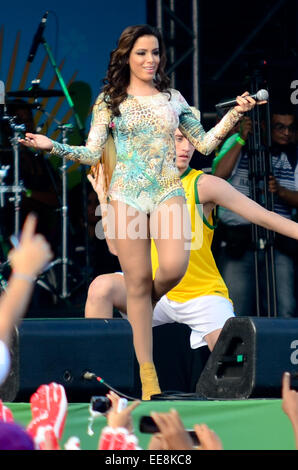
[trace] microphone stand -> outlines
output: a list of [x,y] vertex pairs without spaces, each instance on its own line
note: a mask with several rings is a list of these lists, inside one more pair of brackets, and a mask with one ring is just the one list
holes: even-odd
[[54,59],[53,55],[49,46],[44,38],[42,36],[41,41],[44,47],[49,58],[49,60],[54,70],[57,77],[59,83],[67,101],[70,108],[72,109],[77,126],[82,140],[81,141],[82,145],[85,141],[85,134],[83,125],[79,116],[75,109],[73,101],[69,93],[66,85],[64,81],[61,73]]
[[[257,159],[255,154],[254,149],[256,149],[256,135],[254,131],[252,136],[248,138],[248,167],[249,165],[248,173],[250,193],[251,197],[254,201],[258,201],[257,192],[258,183],[257,178],[258,173],[257,166]],[[254,259],[255,281],[256,305],[256,312],[257,316],[260,316],[260,291],[258,261],[258,248],[259,244],[258,239],[258,227],[252,223],[251,229],[252,233],[252,242],[254,253]]]
[[[80,118],[76,110],[72,99],[66,85],[64,81],[61,73],[55,61],[54,57],[50,48],[43,35],[40,40],[44,47],[57,78],[69,106],[72,109],[75,120],[81,139],[81,145],[85,145],[85,130]],[[86,264],[86,271],[88,278],[85,283],[88,283],[89,279],[88,273],[90,272],[90,267],[89,246],[87,226],[88,225],[87,218],[87,213],[86,209],[87,205],[86,200],[84,199],[83,203],[83,207],[84,225],[86,231],[85,242]],[[83,193],[83,198],[87,198],[86,197],[86,173],[82,171],[81,174],[83,175],[82,179]]]
[[0,219],[1,223],[0,228],[1,252],[0,265],[0,294],[7,289],[8,282],[5,276],[5,272],[9,264],[9,260],[3,261],[5,257],[6,253],[2,247],[2,243],[4,242],[5,236],[5,217],[3,211],[4,211],[5,203],[4,196],[7,191],[7,187],[4,182],[5,177],[6,178],[8,171],[11,167],[8,165],[1,165],[0,172]]
[[[62,287],[60,295],[61,299],[66,299],[70,294],[68,290],[68,264],[72,264],[68,259],[68,215],[67,192],[67,162],[65,157],[63,157],[62,162],[61,168],[62,178],[62,204],[61,208],[62,224],[62,250],[61,257],[54,261],[50,263],[47,267],[47,271],[52,268],[57,264],[61,264],[62,268],[62,277],[61,275],[62,283]],[[58,126],[62,132],[62,142],[67,145],[67,133],[72,130],[72,126],[61,124],[63,125]]]
[[[252,199],[259,203],[268,210],[274,211],[273,194],[268,192],[268,174],[272,174],[272,160],[270,151],[271,147],[270,118],[269,105],[268,102],[265,106],[266,112],[266,117],[267,147],[262,142],[260,111],[258,106],[251,111],[251,115],[254,126],[252,136],[248,139],[249,165],[249,172],[250,192]],[[268,316],[277,316],[276,289],[274,254],[274,235],[271,231],[259,227],[254,224],[252,226],[252,238],[254,249],[255,271],[256,303],[257,316],[261,315],[259,273],[260,252],[264,253],[266,288],[266,293]],[[259,71],[255,71],[253,78],[252,86],[256,92],[259,87],[260,77]]]
[[11,129],[13,132],[13,136],[10,140],[12,145],[14,158],[14,178],[13,185],[10,187],[1,186],[1,207],[3,202],[3,198],[2,194],[7,191],[15,194],[13,198],[9,198],[14,202],[14,234],[17,238],[20,233],[20,204],[22,199],[21,194],[24,190],[23,184],[20,180],[19,145],[19,139],[23,134],[26,130],[25,124],[18,124],[15,122],[15,118],[5,114],[3,117],[3,120],[7,120]]
[[[62,221],[61,226],[61,235],[62,241],[61,254],[61,258],[58,258],[50,263],[43,272],[43,275],[57,265],[61,265],[61,278],[62,286],[60,294],[53,286],[48,287],[47,282],[39,279],[41,285],[46,289],[52,291],[61,299],[64,300],[70,297],[72,293],[80,287],[84,282],[84,280],[81,282],[71,291],[68,284],[68,266],[74,263],[68,258],[68,238],[69,232],[68,228],[69,224],[68,209],[67,184],[67,159],[63,156],[62,163],[60,168],[62,176],[62,185],[61,214]],[[73,126],[68,124],[62,124],[58,126],[62,133],[62,143],[66,145],[68,141],[67,134],[73,130]]]
[[[265,109],[266,115],[266,144],[264,148],[265,175],[266,177],[264,182],[265,184],[265,190],[266,206],[269,211],[274,211],[274,197],[273,193],[268,191],[268,175],[273,175],[272,158],[271,148],[272,150],[271,132],[270,107],[268,102]],[[276,286],[275,264],[274,259],[274,247],[275,233],[267,230],[269,253],[270,253],[269,260],[271,264],[271,298],[271,308],[270,312],[273,311],[273,316],[277,318],[277,309]]]

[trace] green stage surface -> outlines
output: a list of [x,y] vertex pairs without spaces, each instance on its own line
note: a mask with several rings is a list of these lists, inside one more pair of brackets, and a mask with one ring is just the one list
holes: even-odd
[[[281,409],[281,399],[247,399],[249,400],[221,401],[165,401],[143,402],[133,412],[135,431],[139,439],[139,444],[142,449],[146,449],[150,438],[149,434],[141,434],[138,429],[138,425],[141,415],[149,415],[151,411],[164,412],[174,408],[178,411],[186,428],[190,428],[197,423],[205,423],[218,434],[222,441],[225,450],[295,450],[293,431],[290,422]],[[69,403],[68,412],[62,443],[62,447],[69,437],[76,436],[80,438],[82,450],[96,450],[98,437],[102,428],[105,424],[105,418],[101,416],[95,420],[93,427],[94,437],[87,435],[89,412],[89,403]],[[6,403],[13,413],[15,421],[25,426],[29,423],[31,418],[30,407],[29,403]]]

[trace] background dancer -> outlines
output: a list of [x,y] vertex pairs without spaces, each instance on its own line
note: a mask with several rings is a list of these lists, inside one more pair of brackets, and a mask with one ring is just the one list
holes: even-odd
[[[218,270],[212,254],[211,246],[214,230],[213,210],[217,204],[229,209],[240,215],[245,215],[253,223],[257,223],[265,227],[298,239],[298,224],[265,209],[235,189],[223,179],[192,169],[189,165],[195,149],[177,128],[175,133],[177,157],[176,163],[186,194],[192,221],[192,232],[195,227],[195,214],[197,210],[202,220],[202,225],[197,227],[202,229],[202,245],[198,249],[190,250],[190,259],[187,271],[181,282],[159,300],[153,311],[153,326],[176,322],[187,324],[192,330],[190,340],[191,347],[196,348],[207,345],[211,352],[227,319],[235,315],[232,302],[227,288]],[[85,308],[85,318],[112,318],[114,307],[121,312],[126,312],[126,287],[122,273],[113,273],[97,277],[90,285]],[[104,208],[106,201],[106,195],[102,188],[103,173],[100,171],[98,181],[89,174],[89,179],[98,195],[100,203]],[[153,274],[158,266],[158,255],[152,243],[152,256]],[[107,239],[111,251],[116,254],[115,244],[111,240]]]

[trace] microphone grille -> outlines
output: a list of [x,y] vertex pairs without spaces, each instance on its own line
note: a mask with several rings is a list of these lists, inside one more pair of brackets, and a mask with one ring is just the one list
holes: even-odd
[[268,100],[269,96],[269,94],[267,90],[263,89],[262,89],[257,92],[256,97],[258,101]]

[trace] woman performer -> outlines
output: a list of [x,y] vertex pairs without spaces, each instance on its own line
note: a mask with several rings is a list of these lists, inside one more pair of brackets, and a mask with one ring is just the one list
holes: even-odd
[[[160,32],[148,25],[128,26],[120,36],[116,49],[112,51],[103,90],[95,102],[90,132],[85,146],[71,146],[53,141],[45,136],[28,133],[20,142],[26,146],[48,151],[53,154],[93,166],[99,162],[108,137],[112,137],[116,155],[116,163],[108,190],[109,208],[113,209],[114,218],[115,241],[118,257],[124,274],[127,291],[127,314],[132,327],[135,352],[140,368],[143,400],[150,400],[152,395],[161,393],[153,361],[152,348],[152,306],[167,292],[179,283],[187,268],[189,257],[190,224],[187,210],[183,210],[185,199],[184,192],[175,163],[175,146],[174,133],[177,126],[200,153],[207,154],[213,151],[246,111],[251,110],[256,103],[247,92],[237,99],[237,106],[231,109],[215,127],[206,133],[185,100],[178,91],[169,88],[169,80],[165,73],[165,49]],[[155,239],[160,265],[153,281],[150,254],[150,236]],[[161,223],[172,208],[177,216],[168,219],[167,236],[161,236]],[[132,228],[136,213],[139,225],[145,227],[145,232],[138,236]]]

